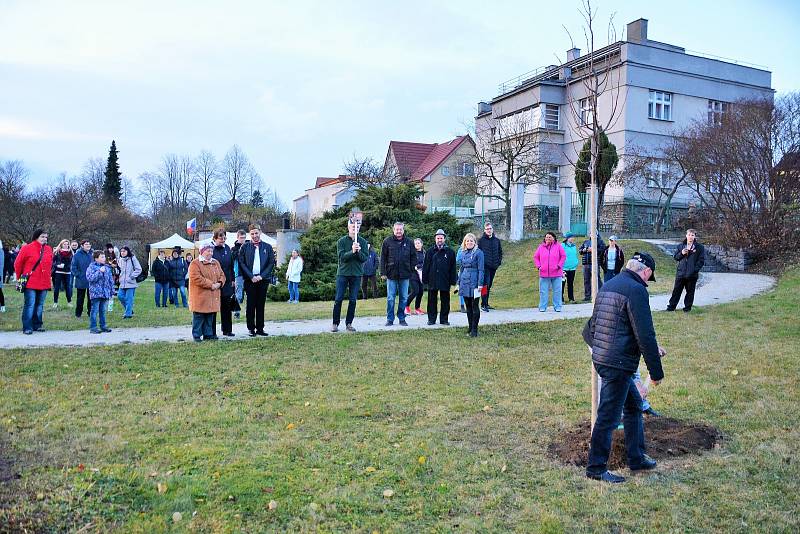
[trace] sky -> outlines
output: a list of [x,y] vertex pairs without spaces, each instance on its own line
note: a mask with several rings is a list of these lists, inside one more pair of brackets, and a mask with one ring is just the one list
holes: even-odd
[[[143,172],[156,170],[163,154],[195,155],[205,148],[220,158],[235,143],[250,157],[265,184],[288,205],[320,176],[337,176],[353,155],[384,160],[389,141],[443,142],[466,132],[480,101],[495,97],[499,83],[539,67],[564,61],[571,34],[577,47],[586,50],[579,0],[540,1],[298,1],[292,2],[175,0],[150,2],[0,0],[0,160],[21,159],[31,171],[30,185],[44,185],[62,173],[77,175],[89,157],[106,157],[111,140],[116,140],[123,174],[134,181]],[[800,2],[790,0],[734,1],[677,0],[661,3],[595,1],[601,45],[608,43],[606,27],[611,16],[619,39],[627,22],[648,18],[648,38],[699,52],[756,64],[772,71],[773,88],[779,93],[800,89]]]

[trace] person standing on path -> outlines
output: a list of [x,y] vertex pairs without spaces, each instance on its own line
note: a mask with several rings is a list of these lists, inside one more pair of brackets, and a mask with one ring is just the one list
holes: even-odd
[[705,261],[705,250],[703,245],[696,240],[696,230],[688,229],[681,248],[674,253],[674,259],[678,262],[673,290],[666,311],[674,311],[685,288],[684,306],[683,310],[686,314],[692,309],[697,282]]
[[232,253],[234,260],[234,268],[235,280],[234,285],[237,305],[234,308],[234,317],[238,319],[240,316],[241,305],[244,299],[244,278],[241,273],[239,266],[239,255],[241,248],[247,241],[247,232],[242,229],[237,231],[236,242],[232,249]]
[[456,267],[456,252],[445,244],[446,235],[443,229],[438,229],[435,235],[435,243],[425,254],[422,272],[422,282],[428,286],[428,300],[427,305],[428,325],[435,325],[437,313],[437,299],[440,307],[439,320],[440,325],[449,325],[450,293],[452,286],[458,282]]
[[[592,243],[591,239],[586,239],[583,243],[578,251],[582,258],[582,265],[584,288],[584,301],[587,302],[591,300],[591,282],[592,260]],[[598,232],[597,237],[597,243],[600,254],[605,250],[605,245]],[[598,281],[598,289],[602,287],[603,283],[599,272],[597,273]],[[598,256],[598,263],[600,258],[602,256]]]
[[112,270],[106,263],[105,253],[101,250],[92,252],[93,262],[85,269],[84,278],[87,282],[90,301],[89,318],[90,333],[98,334],[111,332],[106,323],[106,311],[109,300],[113,299],[114,285]]
[[623,251],[617,243],[617,236],[613,235],[609,237],[609,243],[608,247],[604,249],[600,257],[600,265],[604,273],[603,282],[606,283],[619,273],[625,264],[625,260]]
[[213,258],[214,246],[210,244],[201,246],[200,253],[197,259],[192,261],[189,266],[189,274],[192,289],[189,293],[189,308],[192,313],[192,335],[195,342],[199,342],[203,340],[218,340],[215,329],[215,315],[220,310],[221,298],[221,289],[226,280],[222,269],[218,261]]
[[176,308],[179,307],[178,294],[180,292],[181,302],[184,308],[188,307],[185,282],[188,271],[188,265],[184,258],[181,257],[182,250],[180,246],[175,246],[172,252],[172,258],[166,262],[170,280],[170,298]]
[[291,253],[291,257],[288,263],[286,272],[287,284],[289,292],[289,303],[299,303],[299,286],[301,279],[303,268],[303,260],[298,251],[295,248]]
[[70,247],[70,241],[64,238],[53,251],[53,310],[58,308],[59,295],[62,289],[66,295],[68,306],[71,306],[72,300],[72,289],[70,283],[71,264],[73,257],[73,253]]
[[655,261],[648,253],[635,253],[622,272],[607,283],[597,295],[593,313],[583,330],[583,339],[591,347],[593,364],[602,381],[597,416],[592,432],[586,474],[588,478],[611,483],[622,483],[626,479],[607,470],[613,432],[617,427],[622,412],[628,465],[632,471],[649,470],[656,467],[656,462],[646,454],[642,410],[642,398],[632,378],[638,369],[640,357],[643,356],[653,384],[658,385],[664,376],[660,358],[667,352],[658,345],[652,319],[646,281],[655,281]]
[[565,274],[565,284],[562,283],[562,303],[563,297],[564,285],[567,289],[567,294],[569,302],[574,303],[574,281],[577,268],[580,262],[573,234],[568,231],[562,244],[566,257],[563,269]]
[[94,261],[91,243],[89,240],[81,240],[79,250],[73,255],[71,266],[71,273],[76,293],[75,317],[78,318],[82,317],[85,303],[87,313],[90,313],[91,299],[88,292],[89,283],[86,277],[86,270]]
[[48,234],[41,229],[36,229],[33,234],[31,242],[22,247],[14,263],[15,275],[18,281],[23,276],[27,277],[24,293],[24,302],[21,317],[23,333],[30,335],[35,331],[44,333],[43,322],[43,309],[47,292],[51,287],[51,276],[53,257],[52,249],[47,246]]
[[[80,249],[79,241],[73,239],[70,243],[70,248],[72,255],[73,261],[75,256]],[[74,277],[70,268],[69,281],[69,287],[73,295],[74,293]]]
[[423,268],[426,254],[423,248],[423,242],[419,237],[414,240],[415,267],[414,272],[410,278],[409,293],[405,309],[406,317],[412,313],[411,305],[413,301],[415,303],[414,312],[418,315],[422,314],[420,307],[424,290],[423,283]]
[[[220,302],[219,311],[222,335],[229,337],[236,336],[232,331],[232,315],[236,302],[234,283],[235,279],[234,274],[234,262],[232,250],[225,242],[226,236],[226,232],[224,228],[218,228],[213,235],[213,247],[212,256],[217,262],[224,276],[224,282],[220,289]],[[215,313],[212,326],[212,331],[216,336],[216,315]]]
[[[111,243],[106,243],[105,248],[106,265],[108,265],[111,269],[114,282],[114,293],[117,293],[119,286],[119,269],[118,264],[119,250]],[[112,297],[108,302],[108,310],[109,312],[113,311],[114,298]]]
[[170,281],[169,270],[166,261],[166,256],[164,250],[159,250],[157,257],[153,262],[150,269],[154,279],[155,291],[154,296],[155,302],[155,306],[166,308],[167,304],[168,294],[170,290]]
[[494,233],[492,224],[489,222],[484,223],[484,232],[477,244],[478,248],[483,252],[485,264],[485,293],[481,297],[481,308],[484,312],[488,312],[494,308],[489,303],[490,292],[496,272],[502,264],[503,256],[502,245],[501,241]]
[[347,294],[348,306],[345,321],[346,330],[350,332],[356,331],[352,324],[354,319],[360,283],[363,275],[363,266],[368,260],[368,243],[359,233],[362,215],[360,211],[354,209],[349,215],[347,224],[348,234],[340,238],[337,243],[338,266],[336,276],[336,290],[333,309],[331,332],[337,332],[339,328],[342,302]]
[[129,319],[133,317],[134,313],[134,302],[135,292],[138,285],[137,277],[142,273],[142,268],[138,260],[128,246],[123,246],[120,250],[120,255],[117,262],[119,269],[119,286],[118,297],[121,303],[124,307],[123,319]]
[[[374,249],[369,243],[368,258],[363,267],[363,274],[361,283],[362,299],[374,298],[377,297],[377,274],[379,266],[379,259]],[[369,296],[371,289],[371,297]]]
[[397,296],[397,315],[400,326],[408,326],[405,319],[405,307],[407,300],[410,277],[415,274],[416,255],[413,244],[405,235],[404,222],[395,222],[393,226],[393,235],[383,241],[380,260],[381,278],[387,282],[387,317],[386,326],[392,326],[395,318],[395,301]]
[[544,239],[535,252],[533,257],[536,267],[539,271],[539,312],[546,312],[549,294],[552,290],[553,307],[556,312],[561,312],[562,302],[561,298],[562,292],[561,286],[563,274],[563,268],[566,258],[566,254],[563,248],[558,242],[554,233],[548,231]]
[[273,249],[269,244],[261,240],[261,228],[253,224],[250,229],[250,242],[244,244],[239,253],[239,263],[240,273],[244,278],[244,291],[247,295],[246,318],[248,331],[251,337],[268,335],[264,330],[264,311],[269,283],[273,275],[275,263]]
[[469,327],[468,332],[471,337],[478,337],[478,325],[480,318],[480,300],[485,278],[484,254],[477,245],[475,235],[469,232],[462,240],[461,268],[458,277],[458,292],[464,298]]

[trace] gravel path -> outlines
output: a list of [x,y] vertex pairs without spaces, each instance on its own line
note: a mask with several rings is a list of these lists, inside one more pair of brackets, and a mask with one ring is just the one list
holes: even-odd
[[[0,332],[0,349],[41,347],[70,345],[74,346],[107,345],[126,343],[146,343],[160,341],[171,342],[192,341],[191,325],[181,326],[115,329],[110,333],[95,336],[87,331],[49,331],[26,336],[21,332]],[[751,274],[725,273],[702,273],[701,277],[702,285],[697,291],[694,306],[705,306],[729,302],[754,296],[769,290],[774,286],[776,280],[767,276]],[[563,306],[562,312],[556,313],[550,308],[544,313],[535,308],[496,310],[481,314],[481,327],[498,324],[560,320],[591,316],[591,303]],[[328,333],[331,323],[328,319],[274,322],[267,320],[266,331],[272,336],[278,335],[283,336]],[[446,328],[439,325],[427,326],[427,315],[408,317],[409,327],[396,325],[389,327],[385,326],[385,317],[359,317],[357,312],[354,325],[360,332],[425,328]],[[656,311],[665,310],[669,295],[662,294],[650,297],[651,308]],[[467,327],[466,315],[457,311],[450,314],[451,327]],[[248,339],[245,323],[238,323],[233,326],[236,337],[223,339],[227,340]],[[343,331],[334,335],[348,335]],[[457,297],[450,301],[458,304]]]

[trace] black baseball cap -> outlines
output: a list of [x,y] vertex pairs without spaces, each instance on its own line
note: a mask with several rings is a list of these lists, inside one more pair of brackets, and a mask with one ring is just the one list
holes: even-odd
[[643,252],[635,252],[631,259],[638,261],[651,269],[651,273],[650,277],[648,281],[656,282],[655,273],[656,265],[655,261],[651,255],[647,253]]

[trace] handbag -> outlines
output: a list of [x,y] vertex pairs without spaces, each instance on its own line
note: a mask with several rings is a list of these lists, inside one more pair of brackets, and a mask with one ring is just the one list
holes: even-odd
[[26,274],[22,274],[19,278],[16,283],[16,291],[23,293],[26,289],[27,284],[30,276],[37,268],[41,262],[43,257],[44,247],[43,245],[40,251],[40,255],[38,259],[30,271]]

